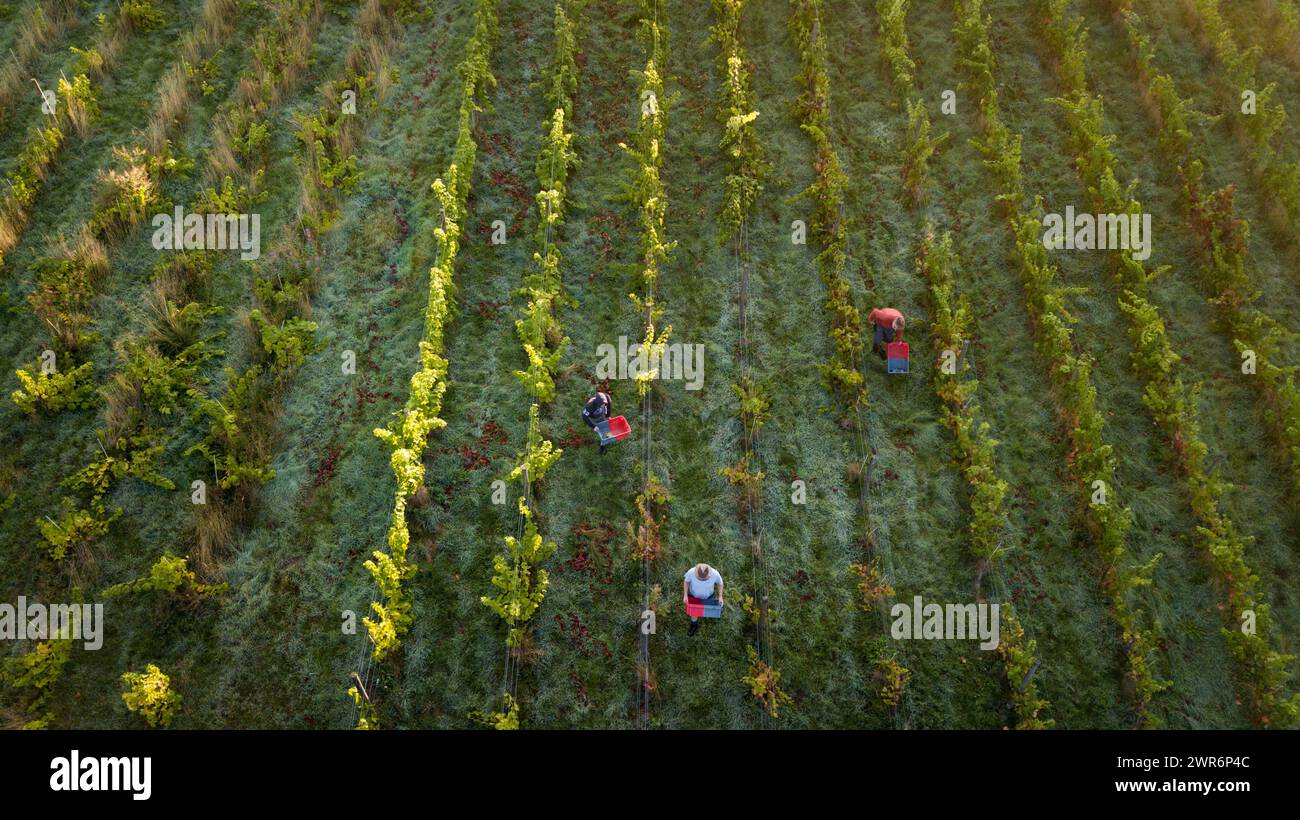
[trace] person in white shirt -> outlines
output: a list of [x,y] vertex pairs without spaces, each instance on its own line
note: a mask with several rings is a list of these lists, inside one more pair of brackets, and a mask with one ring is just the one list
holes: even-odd
[[[700,599],[715,599],[709,603],[723,604],[723,598],[724,586],[722,577],[718,571],[706,563],[699,563],[686,572],[683,583],[683,604],[686,605],[688,597],[694,597]],[[700,626],[698,618],[692,618],[688,633],[688,637],[696,634]]]

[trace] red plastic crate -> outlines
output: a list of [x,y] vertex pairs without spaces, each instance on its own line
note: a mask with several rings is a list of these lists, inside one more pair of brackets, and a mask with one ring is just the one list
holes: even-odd
[[720,618],[722,613],[723,605],[719,603],[710,603],[713,599],[701,599],[691,596],[687,596],[686,611],[688,616],[694,618]]
[[908,344],[904,342],[894,342],[887,345],[887,372],[893,374],[905,374],[909,372],[910,366],[910,349]]
[[595,428],[600,438],[600,443],[604,445],[624,439],[630,434],[630,426],[625,417],[620,416],[598,423]]

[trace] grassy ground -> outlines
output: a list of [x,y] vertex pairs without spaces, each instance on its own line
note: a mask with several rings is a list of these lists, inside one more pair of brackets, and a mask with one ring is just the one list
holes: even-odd
[[[1166,555],[1157,578],[1155,615],[1161,627],[1169,675],[1175,684],[1168,707],[1175,725],[1210,726],[1230,725],[1243,718],[1234,698],[1230,663],[1218,628],[1217,597],[1190,541],[1191,526],[1184,488],[1168,455],[1168,445],[1157,432],[1140,399],[1140,386],[1132,374],[1125,354],[1126,321],[1118,307],[1104,254],[1059,257],[1065,283],[1089,289],[1076,305],[1085,332],[1077,334],[1084,348],[1095,360],[1100,405],[1110,421],[1114,440],[1125,443],[1119,451],[1122,487],[1138,524],[1130,538],[1136,559],[1142,560],[1158,551]],[[1065,204],[1089,201],[1073,168],[1073,153],[1063,118],[1048,100],[1057,90],[1045,50],[1027,37],[1012,50],[1028,63],[1006,64],[1007,77],[1013,74],[1026,85],[1025,107],[1012,110],[1012,128],[1025,127],[1026,162],[1050,210],[1062,211]],[[1182,224],[1170,190],[1164,199],[1141,192],[1156,224],[1171,227],[1157,236],[1152,263],[1189,267],[1190,250],[1173,226]],[[1016,4],[995,4],[995,19],[1010,21],[1003,30],[1018,33],[1034,23],[1033,15]],[[1204,301],[1183,289],[1178,313],[1202,316],[1191,324],[1202,329],[1208,322]],[[1179,281],[1168,275],[1152,288],[1164,309]],[[1107,97],[1109,116],[1114,118],[1125,102]],[[1134,138],[1125,131],[1116,148]],[[1040,130],[1031,138],[1030,122]],[[1196,355],[1186,343],[1180,350]]]
[[[43,99],[27,77],[38,79],[42,89],[56,89],[60,72],[72,65],[74,56],[69,47],[89,48],[93,44],[96,30],[93,24],[93,15],[79,17],[50,37],[38,57],[26,64],[26,86],[6,110],[0,120],[0,172],[7,173],[12,167],[28,135],[29,129],[46,116],[42,112]],[[5,20],[6,42],[2,45],[7,56],[21,35],[22,27],[29,21],[22,10],[12,10]],[[94,13],[109,12],[114,7],[108,3],[97,3]],[[183,20],[183,15],[174,15],[173,21]]]
[[[1288,492],[1287,469],[1274,443],[1256,388],[1239,372],[1240,357],[1227,334],[1216,330],[1214,310],[1197,287],[1201,269],[1185,219],[1180,220],[1171,172],[1158,161],[1156,130],[1141,106],[1130,71],[1093,70],[1092,75],[1097,91],[1104,96],[1116,130],[1125,136],[1115,146],[1124,174],[1140,181],[1138,194],[1164,229],[1159,235],[1155,262],[1171,265],[1154,293],[1167,316],[1172,340],[1193,380],[1202,386],[1200,406],[1204,431],[1217,467],[1236,486],[1226,499],[1226,510],[1255,541],[1249,553],[1259,569],[1269,602],[1284,623],[1296,623],[1300,613],[1291,563],[1300,522],[1293,492]],[[1223,173],[1235,152],[1226,147],[1212,153],[1213,163],[1224,163],[1209,179],[1218,186],[1241,178],[1239,207],[1252,226],[1251,260],[1255,270],[1254,285],[1266,295],[1261,309],[1295,331],[1299,294],[1286,256],[1295,247],[1283,236],[1277,236],[1264,215],[1248,177],[1227,177]],[[1122,64],[1123,30],[1100,11],[1101,2],[1083,4],[1094,32],[1097,66]],[[1296,649],[1294,631],[1281,636],[1283,652]],[[1293,341],[1284,351],[1285,361],[1293,361],[1300,348]]]
[[[736,257],[719,239],[724,175],[712,7],[697,0],[668,0],[668,125],[663,164],[672,252],[658,289],[674,342],[705,345],[705,387],[658,383],[648,430],[630,381],[612,383],[614,410],[633,422],[634,436],[600,456],[578,412],[594,388],[598,345],[638,339],[641,321],[631,301],[640,223],[624,195],[639,107],[634,71],[644,64],[636,3],[590,0],[582,16],[571,207],[558,239],[565,285],[575,302],[560,315],[570,341],[544,431],[564,451],[535,502],[542,531],[558,545],[518,683],[523,725],[536,728],[629,728],[637,725],[642,566],[630,560],[627,533],[650,435],[650,467],[673,494],[651,582],[663,597],[651,640],[652,728],[848,727],[1001,728],[1010,716],[1001,663],[972,642],[888,640],[889,617],[861,610],[851,565],[877,554],[899,601],[973,601],[977,570],[966,549],[968,501],[932,378],[925,284],[912,262],[926,222],[954,235],[958,285],[976,311],[973,359],[1008,493],[1008,553],[985,584],[1015,606],[1042,660],[1035,680],[1060,728],[1133,726],[1121,678],[1122,650],[1068,469],[1067,443],[1033,346],[1008,231],[992,202],[994,182],[973,146],[975,103],[962,90],[950,3],[914,2],[907,20],[919,91],[948,141],[933,161],[928,199],[909,210],[899,183],[907,121],[883,67],[874,1],[832,0],[827,7],[834,144],[848,173],[849,275],[860,308],[894,305],[908,314],[913,374],[889,379],[874,356],[863,362],[872,398],[861,439],[826,390],[818,367],[832,355],[814,246],[791,242],[791,222],[808,218],[813,152],[797,121],[798,63],[786,0],[749,0],[742,27],[768,171],[750,223],[750,331],[754,373],[773,399],[756,451],[766,478],[759,522],[764,572],[751,563],[735,493],[718,470],[738,460],[742,430],[731,385],[739,378]],[[405,400],[425,309],[434,207],[428,186],[450,160],[460,82],[455,69],[470,32],[472,1],[408,4],[392,55],[400,77],[357,150],[364,179],[323,241],[313,315],[324,344],[279,395],[272,480],[220,562],[229,593],[195,612],[120,598],[111,603],[105,650],[75,653],[51,701],[60,726],[134,727],[120,699],[119,674],[157,662],[185,699],[177,727],[350,727],[349,673],[366,670],[364,636],[339,629],[347,610],[361,618],[376,590],[362,563],[383,541],[393,496],[387,450],[372,434]],[[506,655],[504,625],[482,603],[504,535],[516,533],[515,486],[498,505],[492,494],[524,445],[528,400],[511,373],[525,364],[513,326],[534,245],[535,161],[548,111],[535,88],[553,48],[550,6],[502,0],[492,105],[475,123],[479,153],[456,276],[458,309],[447,338],[450,388],[425,460],[428,490],[411,501],[415,621],[397,656],[374,673],[381,726],[459,728],[475,725],[470,713],[499,709]],[[1285,651],[1300,632],[1294,545],[1300,517],[1251,388],[1234,377],[1235,355],[1197,286],[1198,263],[1118,26],[1101,0],[1079,0],[1090,29],[1090,79],[1105,101],[1122,177],[1134,179],[1157,228],[1153,263],[1172,267],[1152,288],[1189,377],[1200,383],[1204,434],[1222,471],[1236,484],[1224,507],[1248,531]],[[1171,689],[1155,705],[1172,727],[1245,727],[1207,569],[1191,542],[1185,487],[1141,401],[1104,254],[1056,254],[1065,282],[1088,289],[1072,303],[1119,462],[1119,491],[1136,516],[1129,547],[1138,560],[1165,553],[1151,597]],[[88,216],[92,177],[149,114],[154,86],[201,7],[192,0],[159,31],[136,37],[107,82],[96,130],[57,163],[0,285],[0,351],[6,395],[45,337],[26,303],[33,261]],[[27,419],[8,401],[0,410],[5,462],[20,469],[15,505],[0,514],[0,600],[69,595],[62,571],[38,554],[36,521],[56,507],[60,482],[95,454],[96,410]],[[1024,135],[1025,186],[1053,211],[1086,204],[1035,14],[1014,0],[988,0],[1008,126]],[[97,588],[140,575],[165,547],[184,554],[194,541],[188,486],[204,467],[181,454],[200,428],[183,417],[171,423],[165,470],[177,491],[124,481],[111,499],[127,513],[96,546]],[[1250,253],[1266,310],[1294,329],[1300,314],[1289,233],[1265,217],[1266,202],[1226,124],[1205,127],[1211,184],[1237,183],[1237,205],[1252,224]],[[354,4],[330,5],[310,72],[275,110],[262,239],[270,247],[299,207],[291,112],[317,107],[316,85],[336,73],[353,30]],[[142,230],[119,245],[94,313],[101,338],[90,351],[100,383],[119,365],[112,344],[143,325],[142,296],[155,257]],[[1219,111],[1234,96],[1187,26],[1177,0],[1144,0],[1162,66],[1203,111]],[[772,661],[792,702],[769,719],[741,683],[754,634],[740,597],[766,591],[773,604]],[[249,9],[220,57],[223,85],[195,103],[177,148],[205,167],[214,113],[248,63],[252,33],[270,19]],[[206,300],[223,307],[226,356],[207,375],[245,361],[252,269],[230,261],[219,266]],[[676,596],[684,571],[701,560],[720,568],[729,589],[726,615],[689,639]],[[896,711],[880,705],[874,661],[891,654],[911,670],[910,688]],[[0,162],[9,162],[39,110],[28,98],[0,126]],[[1266,50],[1259,75],[1300,108],[1300,86],[1278,55]],[[51,77],[94,28],[85,16],[39,68]],[[1250,3],[1225,4],[1244,37],[1261,35]],[[191,202],[202,176],[170,181],[171,198]],[[850,474],[859,452],[872,461],[863,487]],[[938,113],[943,90],[957,89],[957,113]],[[489,242],[495,219],[508,226],[504,245]],[[792,502],[792,482],[805,482],[807,503]],[[356,353],[356,374],[339,367],[346,351]]]

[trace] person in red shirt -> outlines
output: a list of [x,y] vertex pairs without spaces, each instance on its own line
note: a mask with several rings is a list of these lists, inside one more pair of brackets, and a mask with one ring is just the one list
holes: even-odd
[[901,340],[903,331],[906,323],[903,314],[895,308],[877,308],[870,312],[868,319],[874,326],[873,348],[882,359],[887,358],[887,345],[897,340]]

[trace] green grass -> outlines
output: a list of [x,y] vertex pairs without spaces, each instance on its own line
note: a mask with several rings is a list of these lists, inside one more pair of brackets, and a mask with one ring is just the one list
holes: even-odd
[[[559,544],[518,685],[525,728],[630,728],[638,725],[638,629],[644,580],[626,541],[649,431],[652,468],[673,494],[652,579],[663,595],[651,648],[653,728],[1001,728],[1011,715],[1000,661],[971,642],[889,640],[888,606],[864,613],[849,566],[877,556],[900,601],[973,601],[977,569],[966,548],[967,492],[931,378],[925,285],[912,262],[925,221],[952,232],[979,337],[971,352],[1007,495],[1009,553],[985,581],[995,600],[1013,601],[1041,662],[1035,680],[1059,728],[1120,728],[1135,725],[1097,552],[1085,528],[1042,361],[1034,352],[1009,233],[993,202],[994,181],[974,147],[976,103],[961,89],[950,3],[916,1],[907,19],[918,84],[936,128],[953,135],[932,163],[928,200],[910,211],[899,183],[906,123],[880,57],[874,1],[834,0],[826,5],[835,145],[848,173],[849,277],[861,309],[892,304],[908,314],[913,374],[889,379],[874,356],[864,362],[871,398],[861,442],[825,388],[819,368],[832,355],[814,246],[791,243],[791,221],[810,216],[798,194],[813,180],[811,144],[797,126],[798,54],[789,34],[787,0],[749,0],[742,28],[769,173],[751,219],[750,332],[754,375],[770,391],[773,411],[756,444],[766,478],[758,528],[765,551],[760,574],[748,555],[735,493],[718,470],[737,461],[742,430],[730,384],[739,377],[736,258],[719,240],[724,174],[712,7],[698,0],[668,0],[668,126],[663,163],[673,250],[658,287],[673,341],[705,345],[705,389],[665,381],[654,388],[653,428],[646,431],[631,382],[613,382],[614,411],[632,421],[634,436],[600,456],[578,411],[593,389],[597,345],[638,338],[641,322],[631,301],[639,222],[623,195],[639,103],[631,70],[644,64],[635,3],[589,0],[584,15],[570,212],[558,239],[566,288],[577,302],[560,316],[571,341],[543,428],[563,452],[536,501],[542,532]],[[387,450],[371,433],[403,404],[421,330],[436,208],[428,187],[450,159],[460,83],[456,75],[473,3],[410,3],[392,56],[401,76],[357,149],[364,179],[323,241],[313,315],[324,344],[277,397],[272,480],[221,559],[229,593],[192,613],[132,598],[111,601],[104,651],[75,653],[51,701],[61,727],[136,727],[120,700],[119,674],[157,662],[185,699],[175,727],[351,727],[348,674],[365,671],[365,636],[340,630],[345,609],[363,616],[376,590],[362,563],[383,542],[393,497]],[[502,0],[492,109],[477,116],[479,154],[456,276],[458,309],[447,336],[450,390],[425,458],[427,494],[409,509],[415,623],[396,656],[373,671],[383,727],[469,728],[472,712],[500,708],[506,628],[485,605],[494,556],[517,525],[512,486],[502,507],[491,496],[523,445],[529,400],[510,372],[524,366],[513,323],[523,304],[516,290],[533,254],[535,159],[548,113],[535,83],[552,51],[550,6]],[[1135,178],[1158,231],[1152,264],[1172,267],[1152,288],[1189,377],[1200,383],[1204,435],[1233,489],[1224,507],[1258,541],[1250,548],[1278,622],[1279,649],[1295,651],[1300,617],[1294,546],[1300,515],[1251,388],[1234,375],[1235,357],[1197,286],[1198,263],[1118,26],[1101,0],[1079,0],[1090,29],[1090,78],[1105,101],[1122,177]],[[1120,491],[1136,517],[1129,546],[1138,561],[1165,552],[1149,601],[1164,651],[1158,673],[1175,684],[1154,705],[1171,727],[1245,727],[1208,572],[1193,544],[1183,482],[1142,403],[1104,254],[1056,254],[1065,283],[1089,289],[1072,303],[1119,463]],[[193,0],[160,31],[135,38],[100,98],[104,113],[89,139],[64,151],[0,282],[0,356],[5,362],[0,444],[21,473],[15,505],[0,514],[0,600],[69,595],[62,570],[38,554],[36,519],[54,509],[60,482],[96,454],[94,410],[28,420],[7,399],[15,368],[33,359],[44,336],[26,303],[32,265],[53,236],[86,220],[93,175],[149,116],[154,85],[201,6]],[[1007,125],[1023,133],[1025,186],[1055,211],[1086,204],[1035,16],[1015,0],[989,0]],[[99,588],[140,575],[164,548],[185,554],[194,540],[188,486],[205,468],[181,453],[201,432],[190,419],[174,419],[164,469],[177,491],[123,481],[110,499],[127,513],[95,547]],[[1228,126],[1205,127],[1212,184],[1235,182],[1265,309],[1294,330],[1300,314],[1288,234],[1265,218],[1266,199]],[[277,108],[262,218],[264,257],[296,215],[298,175],[290,112],[316,108],[315,86],[336,73],[353,30],[351,5],[327,14],[308,76]],[[94,313],[101,338],[89,351],[101,383],[118,365],[112,342],[139,331],[153,254],[142,229],[118,246]],[[1233,98],[1171,0],[1147,0],[1159,60],[1203,111],[1217,111]],[[205,167],[214,112],[248,62],[247,43],[265,15],[243,15],[221,58],[224,87],[195,105],[178,146],[201,170],[168,183],[168,196],[189,203]],[[754,633],[739,605],[742,594],[766,589],[776,610],[771,657],[793,702],[767,719],[741,683]],[[250,307],[252,268],[224,261],[205,299],[227,309],[211,326],[225,331],[223,364],[241,366],[249,353],[240,313]],[[676,594],[686,568],[702,560],[719,567],[728,584],[727,614],[689,639]],[[873,663],[881,653],[896,655],[913,677],[897,711],[881,705]],[[1296,77],[1267,49],[1259,72],[1300,108]],[[0,157],[12,157],[34,106],[0,131]],[[872,461],[865,487],[849,475],[860,448]],[[1254,16],[1224,4],[1245,35],[1259,34]],[[943,90],[958,90],[956,115],[938,113]],[[504,246],[487,242],[494,219],[510,227]],[[806,482],[807,504],[791,503],[793,481]],[[355,375],[339,367],[347,350],[357,354]],[[41,70],[57,75],[66,47]]]

